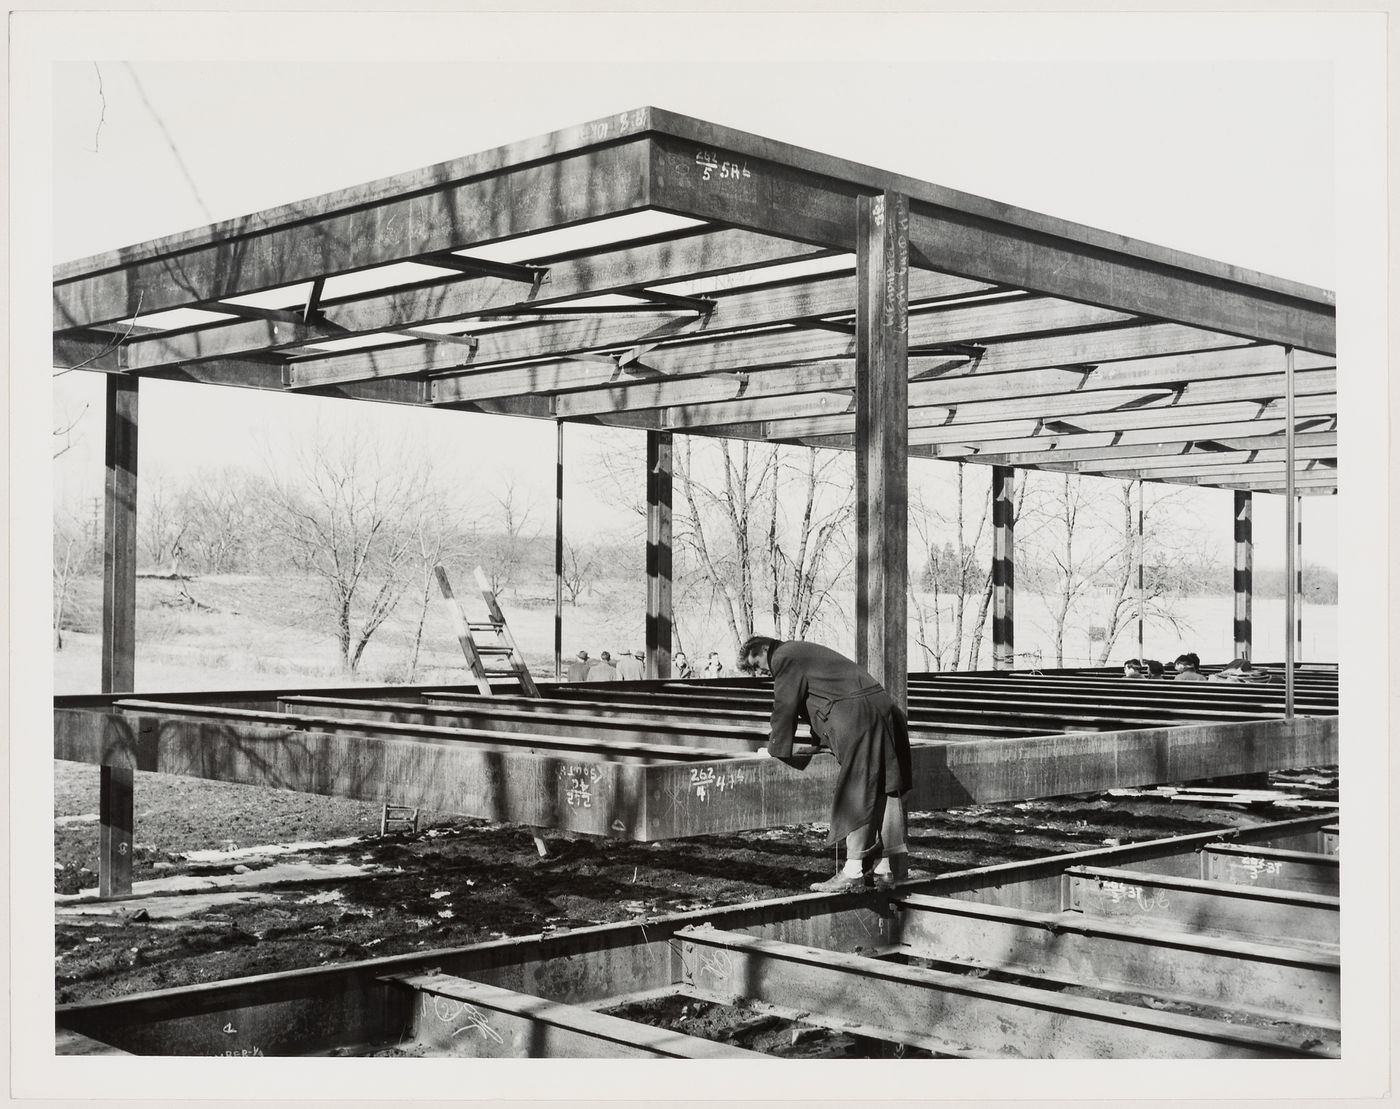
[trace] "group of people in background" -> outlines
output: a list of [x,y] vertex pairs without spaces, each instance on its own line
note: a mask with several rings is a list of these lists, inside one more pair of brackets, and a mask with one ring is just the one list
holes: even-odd
[[[590,682],[620,680],[641,680],[645,675],[645,651],[641,649],[620,651],[616,656],[604,649],[597,657],[591,657],[587,650],[578,651],[576,657],[567,664],[565,677],[568,682]],[[684,652],[679,651],[672,657],[671,674],[672,678],[717,678],[725,675],[725,668],[718,651],[711,651],[698,672]]]
[[1124,676],[1128,678],[1168,680],[1195,682],[1267,683],[1270,679],[1268,674],[1254,669],[1247,658],[1237,657],[1219,671],[1208,676],[1201,673],[1199,656],[1194,652],[1179,654],[1173,665],[1173,671],[1169,676],[1163,663],[1154,659],[1130,659],[1124,662]]

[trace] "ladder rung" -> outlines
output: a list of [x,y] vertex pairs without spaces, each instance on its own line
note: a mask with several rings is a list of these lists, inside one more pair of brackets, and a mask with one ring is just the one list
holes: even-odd
[[509,655],[515,653],[512,647],[501,645],[483,645],[477,647],[478,653],[483,654]]
[[472,631],[482,631],[497,632],[505,625],[492,622],[487,623],[469,623],[468,628]]

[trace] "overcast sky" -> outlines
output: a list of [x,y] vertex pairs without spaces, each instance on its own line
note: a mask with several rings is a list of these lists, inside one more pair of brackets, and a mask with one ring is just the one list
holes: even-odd
[[[660,106],[1139,238],[1329,288],[1335,284],[1333,89],[1330,67],[1277,61],[1001,59],[946,57],[902,65],[853,57],[818,64],[849,49],[841,19],[813,27],[805,51],[776,45],[765,60],[697,52],[667,61],[546,59],[567,44],[568,26],[528,24],[539,59],[485,18],[449,26],[476,29],[493,50],[470,62],[128,61],[104,56],[56,65],[53,84],[54,258],[76,258],[417,167],[645,104]],[[464,481],[498,483],[511,477],[544,500],[552,494],[554,430],[548,423],[147,381],[142,388],[141,464],[151,472],[281,455],[307,420],[318,419],[356,435],[375,434],[421,441]],[[56,470],[58,490],[91,489],[101,455],[100,377],[75,372],[59,379],[54,396],[60,418],[91,406],[78,427],[79,445]],[[572,437],[569,526],[580,529],[625,522],[593,499],[583,480],[588,431]],[[1308,500],[1309,560],[1333,564],[1334,498]],[[1258,564],[1282,564],[1280,497],[1257,497]],[[929,55],[949,50],[969,24],[914,20],[910,45],[924,32]],[[1228,550],[1229,492],[1198,491],[1202,518],[1219,520],[1218,540]],[[409,36],[447,25],[404,16],[386,24]]]

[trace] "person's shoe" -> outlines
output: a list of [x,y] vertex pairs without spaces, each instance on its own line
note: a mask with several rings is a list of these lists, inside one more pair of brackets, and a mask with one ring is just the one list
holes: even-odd
[[890,887],[909,878],[910,874],[909,861],[907,852],[900,852],[887,857],[889,868],[887,872],[876,873],[874,877],[877,884],[882,887]]
[[849,877],[843,873],[838,873],[825,881],[812,883],[809,888],[814,892],[831,893],[855,892],[869,888],[870,878],[867,873],[856,877]]

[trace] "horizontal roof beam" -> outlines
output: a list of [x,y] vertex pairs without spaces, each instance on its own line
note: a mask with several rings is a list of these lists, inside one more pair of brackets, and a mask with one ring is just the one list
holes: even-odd
[[[1030,420],[1032,428],[1024,434],[1037,435],[1036,424],[1053,432],[1056,421],[1070,421],[1087,431],[1107,431],[1174,426],[1216,420],[1230,422],[1280,416],[1283,408],[1282,401],[1233,401],[1209,394],[1205,404],[1178,403],[1171,392],[1154,395],[1140,391],[1125,390],[1105,393],[1069,394],[953,406],[912,407],[909,411],[909,428],[938,431],[943,441],[984,438],[987,428],[1006,427],[1005,438],[1022,437],[1019,429],[1007,425],[1018,419]],[[783,439],[854,433],[854,417],[839,415],[772,420],[765,429],[770,438]],[[1296,407],[1299,415],[1335,414],[1336,408],[1335,384],[1328,371],[1312,371],[1325,376],[1307,386],[1317,393],[1300,392]]]
[[[1094,462],[1047,464],[1043,468],[1049,469],[1064,468],[1073,472],[1092,473],[1130,467],[1136,474],[1152,476],[1154,471],[1163,471],[1163,476],[1178,476],[1167,471],[1189,471],[1203,474],[1227,472],[1231,469],[1283,465],[1285,452],[1283,446],[1266,450],[1210,452],[1203,451],[1132,458],[1101,459]],[[1300,462],[1336,465],[1337,453],[1335,436],[1327,436],[1331,441],[1318,444],[1300,442],[1295,445],[1295,458]]]
[[[1198,479],[1204,482],[1216,483],[1237,480],[1265,480],[1286,475],[1287,466],[1282,462],[1251,462],[1239,461],[1233,466],[1214,466],[1189,464],[1172,467],[1126,467],[1101,471],[1098,475],[1115,479],[1142,479],[1159,480]],[[1320,458],[1298,459],[1295,464],[1295,476],[1328,477],[1335,482],[1338,467],[1334,457]]]
[[[1021,451],[1007,451],[983,455],[979,460],[988,464],[1031,467],[1053,464],[1063,466],[1084,464],[1091,469],[1098,463],[1110,463],[1115,460],[1166,457],[1228,456],[1240,452],[1282,450],[1284,445],[1284,433],[1270,435],[1249,435],[1240,437],[1133,444],[1113,444],[1110,437],[1104,437],[1104,445]],[[1299,449],[1337,447],[1336,431],[1297,434],[1296,442]]]
[[[1127,312],[1335,355],[1335,305],[1328,294],[1272,279],[1264,281],[1217,264],[1183,266],[1186,257],[1159,249],[1144,251],[1131,241],[1039,217],[1029,226],[1014,219],[1015,210],[985,201],[971,206],[966,195],[906,180],[876,185],[874,178],[890,182],[891,175],[866,170],[861,184],[772,159],[792,152],[792,148],[706,125],[706,129],[736,145],[712,151],[719,163],[737,165],[743,175],[726,177],[703,173],[696,162],[707,150],[697,141],[658,136],[652,153],[653,199],[658,206],[682,214],[852,250],[855,244],[854,194],[907,186],[910,198],[910,264]],[[817,156],[805,159],[841,173],[851,165]]]
[[[1197,354],[1101,363],[1096,366],[1056,367],[995,373],[979,370],[980,358],[910,358],[910,403],[952,404],[996,398],[1165,385],[1266,374],[1282,369],[1283,355],[1279,348],[1250,346]],[[697,377],[628,379],[606,388],[560,396],[559,411],[565,417],[611,411],[678,406],[802,394],[836,388],[854,388],[854,360],[829,360],[775,369],[758,368],[742,375],[712,374]],[[1334,360],[1301,352],[1296,357],[1299,371],[1326,366]],[[994,345],[984,348],[983,358],[995,355],[999,348]],[[1241,389],[1266,387],[1253,379]]]
[[[625,402],[631,391],[665,379],[675,380],[678,391],[695,390],[692,404],[744,395],[780,395],[789,390],[782,376],[775,391],[766,394],[760,374],[785,370],[802,374],[808,358],[823,365],[850,361],[850,381],[820,378],[817,388],[853,387],[851,344],[820,344],[790,333],[767,339],[759,335],[743,343],[690,343],[681,348],[654,350],[646,361],[666,372],[624,378],[604,368],[567,363],[545,363],[464,377],[448,376],[435,380],[435,394],[443,403],[461,395],[510,395],[533,388],[545,391],[574,390],[612,386],[605,398],[580,395],[567,402],[574,414],[664,406],[644,402],[634,406]],[[1169,380],[1211,375],[1205,367],[1192,371],[1180,360],[1188,354],[1228,350],[1275,350],[1275,357],[1282,358],[1275,348],[1248,347],[1242,339],[1174,325],[1142,324],[984,344],[977,358],[962,354],[908,356],[911,379],[929,380],[1042,368],[1102,366],[1111,362],[1174,356],[1163,365],[1117,369],[1122,384],[1148,384],[1155,373]],[[1314,356],[1300,353],[1298,365],[1304,368]],[[746,381],[730,375],[747,375]]]
[[[1087,388],[1074,392],[1041,393],[1035,388],[1022,389],[1018,374],[1000,375],[1002,379],[976,379],[979,388],[974,395],[1005,398],[962,403],[945,401],[948,390],[943,382],[909,384],[910,426],[983,422],[1029,415],[1055,417],[1214,403],[1247,399],[1267,400],[1279,397],[1284,389],[1283,375],[1266,375],[1230,380],[1189,383],[1182,387]],[[781,427],[786,419],[816,418],[854,413],[854,405],[828,392],[755,400],[745,398],[725,403],[698,405],[665,410],[665,426],[678,430],[705,425],[772,420]],[[1335,371],[1327,369],[1296,374],[1296,396],[1335,393]],[[829,433],[814,427],[804,429],[803,434]],[[833,425],[831,431],[844,434],[846,427]]]
[[[715,338],[661,346],[647,352],[636,368],[639,375],[651,370],[655,376],[743,373],[759,368],[855,358],[855,337],[819,331],[785,330]],[[1020,298],[918,313],[910,316],[909,344],[913,347],[1069,329],[1109,326],[1136,327],[1136,323],[1122,314],[1040,298]],[[544,388],[543,382],[553,381],[552,389],[567,390],[614,384],[624,381],[596,368],[557,363],[551,366],[519,366],[441,378],[435,383],[439,402],[475,396],[512,395],[527,387]],[[909,361],[929,369],[967,363],[965,354]]]
[[[690,313],[646,331],[630,314],[546,322],[527,328],[482,335],[480,347],[466,365],[481,367],[654,343],[698,333],[724,335],[756,328],[792,323],[812,317],[850,310],[855,298],[855,278],[850,274],[716,295],[713,310],[698,318]],[[293,382],[300,385],[336,380],[354,380],[369,372],[382,377],[394,365],[406,374],[421,372],[420,348],[410,347],[389,351],[359,352],[297,363],[293,368]],[[927,297],[948,297],[983,291],[987,287],[940,275],[925,275],[913,284]],[[993,312],[999,301],[979,310],[991,312],[987,326],[1026,326],[1036,309],[1024,305],[1019,311]],[[965,327],[974,308],[948,309],[947,313],[962,313],[945,324],[951,328]],[[850,341],[828,336],[821,340],[834,350],[848,346]],[[660,351],[648,351],[645,361],[650,366],[660,355]]]
[[[120,263],[117,268],[59,278],[53,288],[53,327],[57,330],[108,323],[148,313],[218,301],[296,283],[485,244],[541,230],[571,225],[647,208],[647,143],[638,140],[566,155],[544,163],[508,168],[468,181],[452,181],[426,192],[392,196],[365,206],[340,209],[297,222],[255,230],[233,237],[214,236],[179,253]],[[257,228],[259,217],[248,217],[248,226]]]
[[416,284],[322,301],[320,311],[326,326],[314,322],[299,326],[234,322],[152,334],[126,345],[127,366],[139,368],[226,356],[256,350],[290,350],[325,338],[368,333],[544,307],[568,300],[633,291],[649,285],[728,274],[745,265],[763,267],[820,256],[820,249],[739,230],[726,229],[710,232],[689,230],[621,248],[600,250],[583,257],[549,259],[549,276],[542,285],[525,289],[519,282],[498,278],[460,279]]

